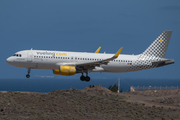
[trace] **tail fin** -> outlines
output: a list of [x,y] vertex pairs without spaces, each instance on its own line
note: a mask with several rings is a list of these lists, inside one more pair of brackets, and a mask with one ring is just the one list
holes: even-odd
[[167,50],[170,39],[172,32],[173,31],[163,31],[150,46],[141,54],[147,56],[152,56],[157,57],[164,58]]

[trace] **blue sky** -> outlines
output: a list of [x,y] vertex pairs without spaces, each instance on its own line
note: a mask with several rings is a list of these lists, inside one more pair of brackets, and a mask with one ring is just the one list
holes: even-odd
[[[98,79],[111,78],[126,78],[137,79],[135,78],[144,79],[180,79],[179,69],[180,65],[180,46],[180,1],[176,0],[172,1],[168,0],[154,0],[148,1],[140,0],[136,1],[132,0],[115,0],[111,1],[107,0],[92,0],[88,1],[82,0],[39,0],[32,0],[28,1],[24,0],[0,0],[0,39],[1,43],[0,52],[0,65],[1,67],[0,78],[24,78],[28,71],[24,68],[19,68],[11,66],[6,63],[6,58],[21,50],[32,49],[55,50],[93,52],[100,46],[102,46],[101,52],[116,53],[119,48],[123,46],[122,54],[141,54],[159,35],[164,30],[173,30],[170,43],[166,54],[166,58],[175,59],[175,64],[153,69],[141,71],[126,73],[90,73],[89,76],[93,79],[100,78]],[[41,76],[54,76],[51,70],[31,70],[31,79],[38,75]],[[59,79],[66,79],[64,78],[72,79],[79,78],[80,74],[68,77],[60,76],[55,77]]]

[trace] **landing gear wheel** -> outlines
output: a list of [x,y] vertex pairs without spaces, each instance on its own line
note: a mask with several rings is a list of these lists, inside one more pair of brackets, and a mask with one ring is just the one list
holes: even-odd
[[85,74],[86,72],[86,78],[83,74],[83,70],[82,72],[82,76],[81,74],[80,80],[83,81],[89,82],[90,81],[90,77],[88,75],[88,71],[86,69]]
[[85,76],[82,75],[80,78],[81,81],[84,81],[85,80]]
[[85,81],[88,82],[90,81],[90,77],[88,76],[87,75]]
[[28,78],[31,76],[28,74],[25,76]]

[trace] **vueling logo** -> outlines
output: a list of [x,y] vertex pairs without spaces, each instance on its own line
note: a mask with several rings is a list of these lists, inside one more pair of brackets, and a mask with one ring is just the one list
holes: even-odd
[[56,53],[56,56],[67,56],[67,54],[65,53]]

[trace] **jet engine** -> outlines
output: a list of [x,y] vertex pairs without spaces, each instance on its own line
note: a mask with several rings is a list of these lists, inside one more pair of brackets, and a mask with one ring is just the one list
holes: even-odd
[[76,69],[75,66],[65,66],[63,65],[58,68],[60,69],[53,70],[53,73],[57,75],[70,76],[75,74],[76,73]]

